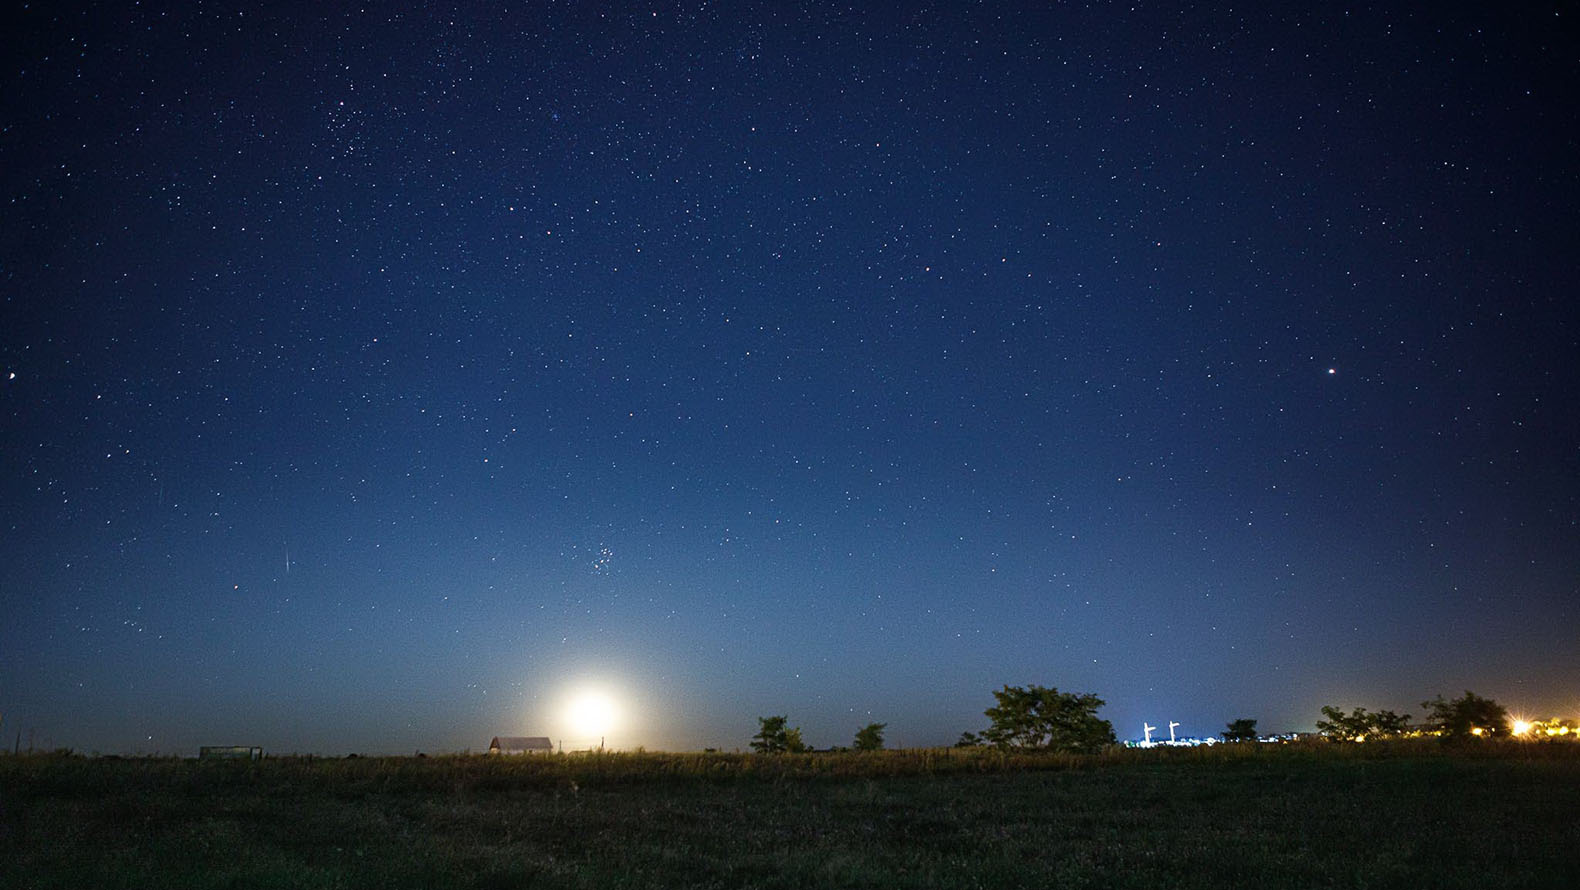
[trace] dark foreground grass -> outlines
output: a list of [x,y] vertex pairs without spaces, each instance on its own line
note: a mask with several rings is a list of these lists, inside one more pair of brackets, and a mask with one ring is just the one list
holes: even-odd
[[145,887],[464,887],[1181,887],[1571,887],[1580,870],[1580,746],[1510,747],[1447,751],[1436,747],[1284,749],[1122,752],[1087,760],[925,752],[771,758],[734,755],[609,755],[508,760],[471,757],[339,761],[284,759],[247,763],[33,757],[0,758],[0,887]]

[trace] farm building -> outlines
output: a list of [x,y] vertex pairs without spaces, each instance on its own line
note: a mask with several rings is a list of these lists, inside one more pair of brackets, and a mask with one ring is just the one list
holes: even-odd
[[494,737],[489,747],[489,754],[509,754],[544,753],[553,752],[553,745],[548,737]]

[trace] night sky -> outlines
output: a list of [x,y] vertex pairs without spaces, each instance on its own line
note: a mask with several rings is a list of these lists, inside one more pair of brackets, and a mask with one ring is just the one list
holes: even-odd
[[1580,12],[1571,3],[1342,6],[1005,3],[858,6],[813,3],[477,4],[11,3],[0,26],[0,736],[81,751],[192,753],[206,743],[332,754],[482,749],[496,733],[597,744],[561,713],[579,689],[602,688],[621,710],[606,744],[657,749],[744,748],[762,715],[786,714],[814,746],[846,745],[865,722],[887,722],[890,745],[944,745],[975,729],[1003,683],[1100,694],[1121,739],[1172,720],[1196,736],[1252,716],[1264,731],[1310,729],[1324,703],[1422,713],[1421,699],[1471,689],[1531,717],[1580,716]]

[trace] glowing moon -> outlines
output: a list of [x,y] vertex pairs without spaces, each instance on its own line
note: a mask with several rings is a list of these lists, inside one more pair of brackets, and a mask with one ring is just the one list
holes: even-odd
[[606,735],[615,725],[618,715],[618,710],[613,699],[603,692],[595,691],[584,691],[575,696],[571,701],[567,715],[568,721],[574,732],[580,735],[589,737]]

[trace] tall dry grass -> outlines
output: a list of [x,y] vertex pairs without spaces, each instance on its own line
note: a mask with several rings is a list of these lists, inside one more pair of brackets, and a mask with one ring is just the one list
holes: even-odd
[[219,786],[236,789],[283,785],[331,786],[344,794],[387,792],[589,788],[668,782],[773,782],[827,779],[863,779],[1129,768],[1163,764],[1340,761],[1453,758],[1530,760],[1580,759],[1580,744],[1507,741],[1447,745],[1433,738],[1363,744],[1337,744],[1317,740],[1278,744],[1224,744],[1212,746],[1140,749],[1114,746],[1096,755],[1006,751],[990,748],[930,748],[859,752],[849,751],[770,755],[748,753],[586,752],[512,756],[462,754],[421,757],[367,757],[347,759],[300,756],[270,757],[257,761],[208,761],[172,758],[91,758],[58,754],[0,757],[0,785],[84,797],[143,789],[196,792]]

